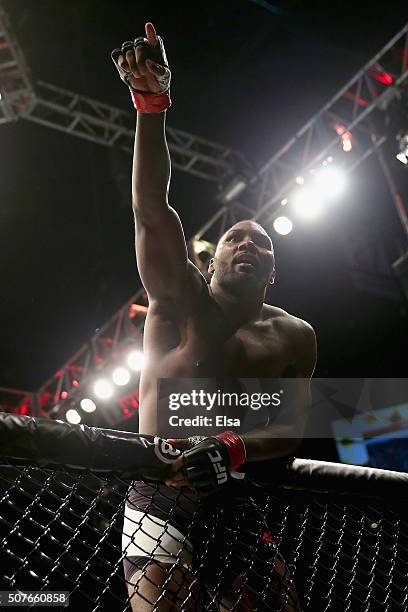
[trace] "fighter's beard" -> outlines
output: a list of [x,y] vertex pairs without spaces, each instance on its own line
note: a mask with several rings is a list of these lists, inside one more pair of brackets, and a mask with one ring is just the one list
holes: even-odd
[[240,274],[233,272],[223,274],[222,279],[217,279],[220,287],[226,292],[230,294],[234,297],[254,297],[254,293],[262,290],[264,286],[260,279],[253,275],[248,275],[246,279]]

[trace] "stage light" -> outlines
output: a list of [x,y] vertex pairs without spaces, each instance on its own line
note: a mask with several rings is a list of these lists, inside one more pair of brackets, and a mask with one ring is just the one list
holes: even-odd
[[317,172],[314,178],[314,184],[321,195],[328,198],[334,198],[340,195],[344,191],[346,184],[346,178],[344,173],[336,167],[325,167]]
[[279,234],[282,236],[287,236],[291,232],[293,228],[293,224],[291,220],[287,217],[277,217],[273,223],[273,228],[277,234]]
[[281,200],[281,205],[284,206],[288,203],[288,200],[289,199],[285,198]]
[[396,159],[397,159],[405,165],[407,165],[408,163],[408,158],[406,154],[402,152],[396,155]]
[[369,69],[369,75],[376,80],[381,83],[388,86],[393,84],[394,80],[391,74],[383,70],[382,66],[378,64],[376,64],[373,68]]
[[91,413],[95,411],[96,409],[96,405],[91,399],[87,398],[83,398],[80,403],[81,408],[84,412]]
[[123,386],[127,385],[130,379],[130,374],[128,370],[123,367],[119,367],[114,370],[112,375],[112,379],[115,384],[119,386]]
[[144,360],[144,356],[142,352],[135,350],[128,354],[127,361],[129,368],[134,371],[138,371],[142,369],[143,364]]
[[204,274],[207,270],[210,259],[214,256],[216,245],[212,243],[205,240],[199,239],[193,239],[192,242],[194,263]]
[[73,409],[69,409],[66,413],[66,419],[69,423],[74,424],[79,424],[81,421],[81,417],[77,410]]
[[112,385],[108,380],[104,379],[100,379],[95,382],[94,387],[94,392],[96,396],[100,399],[108,399],[113,396],[114,389]]
[[400,132],[397,137],[397,139],[399,142],[399,151],[396,157],[399,161],[405,165],[408,165],[408,133]]
[[334,127],[337,134],[340,136],[342,144],[342,148],[344,152],[350,152],[352,149],[352,133],[348,131],[347,131],[345,126],[340,124],[336,124]]
[[321,214],[323,207],[320,194],[317,191],[305,188],[298,191],[293,197],[293,206],[298,216],[304,219],[312,219]]
[[304,177],[302,176],[298,176],[295,178],[295,182],[300,185],[303,185],[305,181]]
[[291,221],[288,217],[284,216],[280,216],[275,219],[273,225],[274,229],[278,234],[283,235],[287,235],[292,231],[293,227],[293,225]]
[[195,254],[199,255],[201,252],[205,251],[210,252],[213,254],[215,250],[215,244],[212,243],[208,241],[202,239],[198,240],[199,239],[193,239],[192,242],[193,249]]
[[344,152],[350,152],[352,149],[352,136],[350,132],[346,132],[346,133],[342,135],[342,147]]

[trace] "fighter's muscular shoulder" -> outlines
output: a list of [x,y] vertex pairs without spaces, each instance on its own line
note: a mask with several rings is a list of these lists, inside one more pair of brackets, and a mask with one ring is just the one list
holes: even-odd
[[287,340],[291,347],[293,375],[308,377],[313,373],[316,361],[316,336],[313,327],[305,321],[293,315],[282,309],[272,305],[264,304],[263,314],[263,318],[270,321],[279,331],[283,339]]

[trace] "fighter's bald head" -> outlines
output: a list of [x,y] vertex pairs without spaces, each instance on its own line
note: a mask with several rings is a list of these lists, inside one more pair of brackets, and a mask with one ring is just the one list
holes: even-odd
[[235,232],[246,230],[250,232],[254,232],[264,236],[269,240],[270,250],[274,251],[272,241],[267,231],[258,223],[252,220],[243,220],[238,222],[232,226],[223,234],[218,243],[221,244],[227,237]]

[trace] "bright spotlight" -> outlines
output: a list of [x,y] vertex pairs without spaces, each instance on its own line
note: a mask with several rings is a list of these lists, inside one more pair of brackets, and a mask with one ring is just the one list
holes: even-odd
[[406,154],[402,152],[401,152],[397,154],[396,157],[399,161],[405,165],[407,165],[408,163],[408,158]]
[[318,171],[314,178],[314,183],[318,191],[326,198],[334,198],[340,195],[344,191],[346,184],[346,177],[342,171],[333,167],[325,167]]
[[350,152],[352,149],[352,136],[350,132],[346,132],[342,137],[342,148],[344,152]]
[[408,165],[408,132],[404,133],[400,132],[397,137],[397,139],[399,142],[399,151],[396,155],[396,157],[399,161],[405,165]]
[[79,424],[81,421],[81,417],[77,410],[73,409],[69,409],[66,413],[66,419],[69,423],[74,424]]
[[133,371],[137,371],[141,370],[143,366],[144,356],[142,352],[140,351],[133,351],[128,355],[127,360],[127,362],[129,366]]
[[112,385],[108,380],[104,379],[100,379],[95,382],[94,387],[94,392],[96,396],[100,399],[108,399],[113,396],[114,389]]
[[318,216],[322,212],[323,208],[320,193],[309,189],[303,188],[293,196],[293,205],[295,210],[299,217],[306,219],[312,219]]
[[334,126],[334,127],[338,135],[340,136],[342,144],[342,148],[344,152],[350,152],[352,149],[352,139],[353,137],[351,132],[346,131],[346,127],[344,125],[338,124]]
[[87,398],[83,398],[80,403],[81,408],[84,412],[91,413],[95,411],[96,409],[96,405],[91,399]]
[[276,232],[281,235],[287,235],[292,231],[293,227],[293,225],[291,221],[288,217],[284,216],[279,216],[281,217],[277,217],[274,221],[273,226]]
[[113,381],[116,385],[121,386],[127,385],[130,379],[130,374],[129,372],[126,368],[122,367],[117,367],[113,372],[112,377]]

